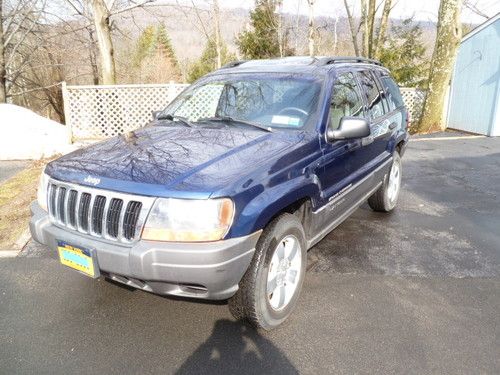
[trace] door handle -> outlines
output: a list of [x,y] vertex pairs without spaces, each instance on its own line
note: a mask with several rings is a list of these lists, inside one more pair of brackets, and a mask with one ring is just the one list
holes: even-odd
[[393,122],[389,125],[389,129],[392,130],[397,127],[397,123]]

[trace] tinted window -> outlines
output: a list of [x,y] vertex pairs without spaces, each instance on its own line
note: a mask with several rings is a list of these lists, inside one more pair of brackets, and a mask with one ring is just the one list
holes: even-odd
[[383,86],[386,93],[386,97],[391,111],[399,107],[404,105],[402,97],[399,88],[392,78],[386,76],[381,78],[381,82]]
[[332,97],[330,108],[330,122],[334,128],[339,128],[340,120],[343,116],[363,116],[363,105],[355,77],[351,72],[338,75],[336,82],[334,83]]
[[379,89],[372,75],[369,71],[360,72],[360,78],[362,87],[372,119],[376,119],[384,114],[384,109],[382,101],[382,97]]

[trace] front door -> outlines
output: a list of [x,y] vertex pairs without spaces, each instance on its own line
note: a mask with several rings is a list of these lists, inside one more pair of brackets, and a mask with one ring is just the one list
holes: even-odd
[[[336,219],[342,212],[342,208],[349,205],[351,199],[343,198],[351,189],[355,183],[356,173],[362,166],[363,160],[363,139],[341,140],[328,143],[324,137],[322,143],[323,152],[318,175],[321,185],[322,192],[321,212],[317,224],[320,228]],[[329,121],[333,127],[338,128],[342,117],[347,116],[364,116],[363,101],[354,72],[339,72],[333,86],[330,104]]]

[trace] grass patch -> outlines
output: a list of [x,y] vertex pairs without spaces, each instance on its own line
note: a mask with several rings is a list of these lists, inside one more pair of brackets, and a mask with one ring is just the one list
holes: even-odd
[[0,185],[0,249],[16,250],[15,244],[20,235],[27,229],[30,218],[30,203],[36,199],[36,193],[41,172],[48,160],[43,160],[35,162],[24,170],[18,173]]

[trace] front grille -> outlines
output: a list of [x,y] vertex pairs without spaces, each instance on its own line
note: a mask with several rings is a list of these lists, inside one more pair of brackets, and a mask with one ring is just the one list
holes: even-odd
[[113,192],[60,182],[53,180],[49,183],[48,200],[49,215],[52,221],[60,225],[79,232],[113,241],[130,242],[137,240],[141,233],[143,224],[155,198]]

